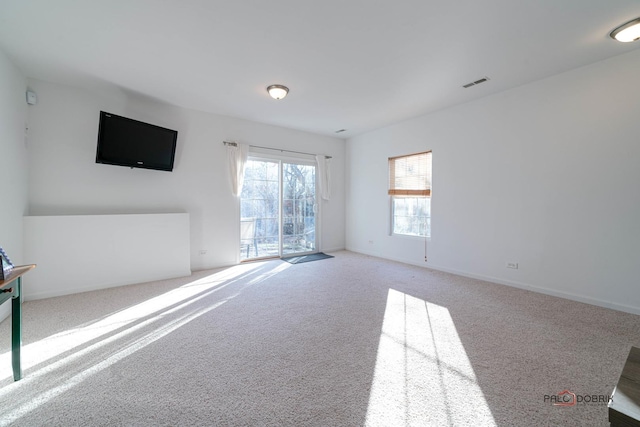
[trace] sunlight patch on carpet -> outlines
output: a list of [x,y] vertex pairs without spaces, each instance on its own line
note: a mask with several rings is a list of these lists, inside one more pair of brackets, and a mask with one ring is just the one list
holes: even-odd
[[[71,353],[61,361],[78,357],[84,352],[76,349],[80,349],[95,341],[91,348],[99,347],[131,333],[153,322],[161,319],[163,315],[191,304],[207,295],[207,291],[217,291],[239,280],[260,270],[264,263],[253,263],[234,266],[188,283],[180,287],[105,317],[59,333],[22,347],[22,366],[25,371],[67,353]],[[12,353],[8,352],[0,355],[0,380],[12,377],[10,358]],[[265,272],[258,277],[270,274]],[[252,283],[256,283],[257,277]],[[42,369],[48,369],[45,365]]]
[[365,424],[369,426],[408,425],[442,426],[467,425],[472,419],[474,425],[495,426],[495,421],[482,392],[448,310],[442,307],[391,289],[388,293],[387,302],[378,349],[374,374],[369,399]]
[[[28,349],[33,353],[42,349],[42,354],[31,354],[33,365],[35,356],[39,356],[40,362],[48,360],[61,353],[64,348],[71,350],[81,346],[64,358],[49,363],[31,372],[21,380],[0,391],[0,400],[8,392],[22,389],[25,395],[29,395],[27,403],[10,405],[3,412],[1,425],[21,418],[58,395],[80,384],[85,380],[169,334],[206,313],[217,308],[240,295],[244,289],[262,281],[284,270],[287,266],[280,265],[263,272],[261,268],[266,263],[254,263],[250,265],[242,264],[189,283],[183,286],[112,315],[91,324],[55,335],[32,345]],[[55,370],[66,371],[66,366],[79,359],[88,358],[107,345],[122,343],[105,358],[70,377],[60,381],[42,393],[30,395],[31,384]],[[235,282],[241,278],[250,278],[249,283],[245,283],[234,293],[216,302],[201,308],[188,306]],[[167,314],[180,314],[173,320],[169,320]],[[154,325],[150,332],[145,333],[142,329]],[[106,336],[99,340],[94,340],[102,334]],[[121,326],[129,323],[128,327],[123,330]],[[55,342],[55,348],[47,347]]]
[[[138,339],[116,352],[106,359],[98,363],[93,365],[70,378],[49,389],[45,392],[35,396],[32,396],[29,402],[11,411],[4,411],[1,424],[13,422],[27,414],[62,393],[78,385],[91,376],[105,369],[150,344],[160,339],[198,317],[222,305],[237,295],[226,299],[206,308],[184,316],[177,320],[163,325],[152,332]],[[35,380],[45,372],[40,372],[15,384],[23,386]],[[52,369],[48,368],[47,372]]]

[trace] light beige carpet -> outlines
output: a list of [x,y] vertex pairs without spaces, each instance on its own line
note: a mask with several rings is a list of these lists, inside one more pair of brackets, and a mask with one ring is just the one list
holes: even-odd
[[[606,402],[585,402],[585,396],[610,396],[632,345],[640,346],[640,316],[632,315],[503,286],[347,252],[337,252],[335,258],[295,265],[276,260],[196,273],[192,277],[123,287],[24,303],[24,380],[13,383],[10,366],[10,319],[0,324],[0,425],[39,426],[461,426],[608,426]],[[583,400],[572,406],[556,406],[549,400],[566,389]]]

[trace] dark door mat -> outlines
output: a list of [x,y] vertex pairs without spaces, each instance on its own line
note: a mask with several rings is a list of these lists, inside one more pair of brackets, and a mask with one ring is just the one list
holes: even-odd
[[280,258],[284,261],[294,264],[302,263],[330,258],[332,258],[335,256],[325,254],[325,253],[320,252],[315,254],[295,256],[290,257],[286,257]]

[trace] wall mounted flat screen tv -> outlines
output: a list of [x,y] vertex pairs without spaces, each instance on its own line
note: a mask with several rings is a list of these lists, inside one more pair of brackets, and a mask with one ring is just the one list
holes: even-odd
[[177,137],[177,131],[146,123],[109,113],[101,111],[98,134],[96,163],[124,166],[135,168],[142,168],[166,171],[172,171],[174,162]]

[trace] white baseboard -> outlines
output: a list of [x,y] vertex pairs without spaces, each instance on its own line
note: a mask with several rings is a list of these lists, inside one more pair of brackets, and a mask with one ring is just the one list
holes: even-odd
[[164,275],[154,278],[153,276],[149,276],[148,280],[138,281],[133,282],[129,281],[118,282],[107,284],[100,284],[83,287],[63,288],[46,291],[36,292],[32,293],[25,297],[24,301],[29,301],[63,296],[111,288],[123,286],[128,286],[143,283],[186,277],[190,276],[193,272],[189,271],[184,271],[186,273],[171,277],[168,277]]
[[347,247],[347,250],[354,252],[402,263],[449,273],[453,274],[517,288],[579,302],[611,309],[636,315],[640,315],[640,307],[630,306],[600,299],[582,296],[567,292],[542,287],[530,284],[488,276],[476,274],[462,270],[458,270],[422,262],[414,262],[392,257],[384,257],[379,254],[367,252],[368,251]]

